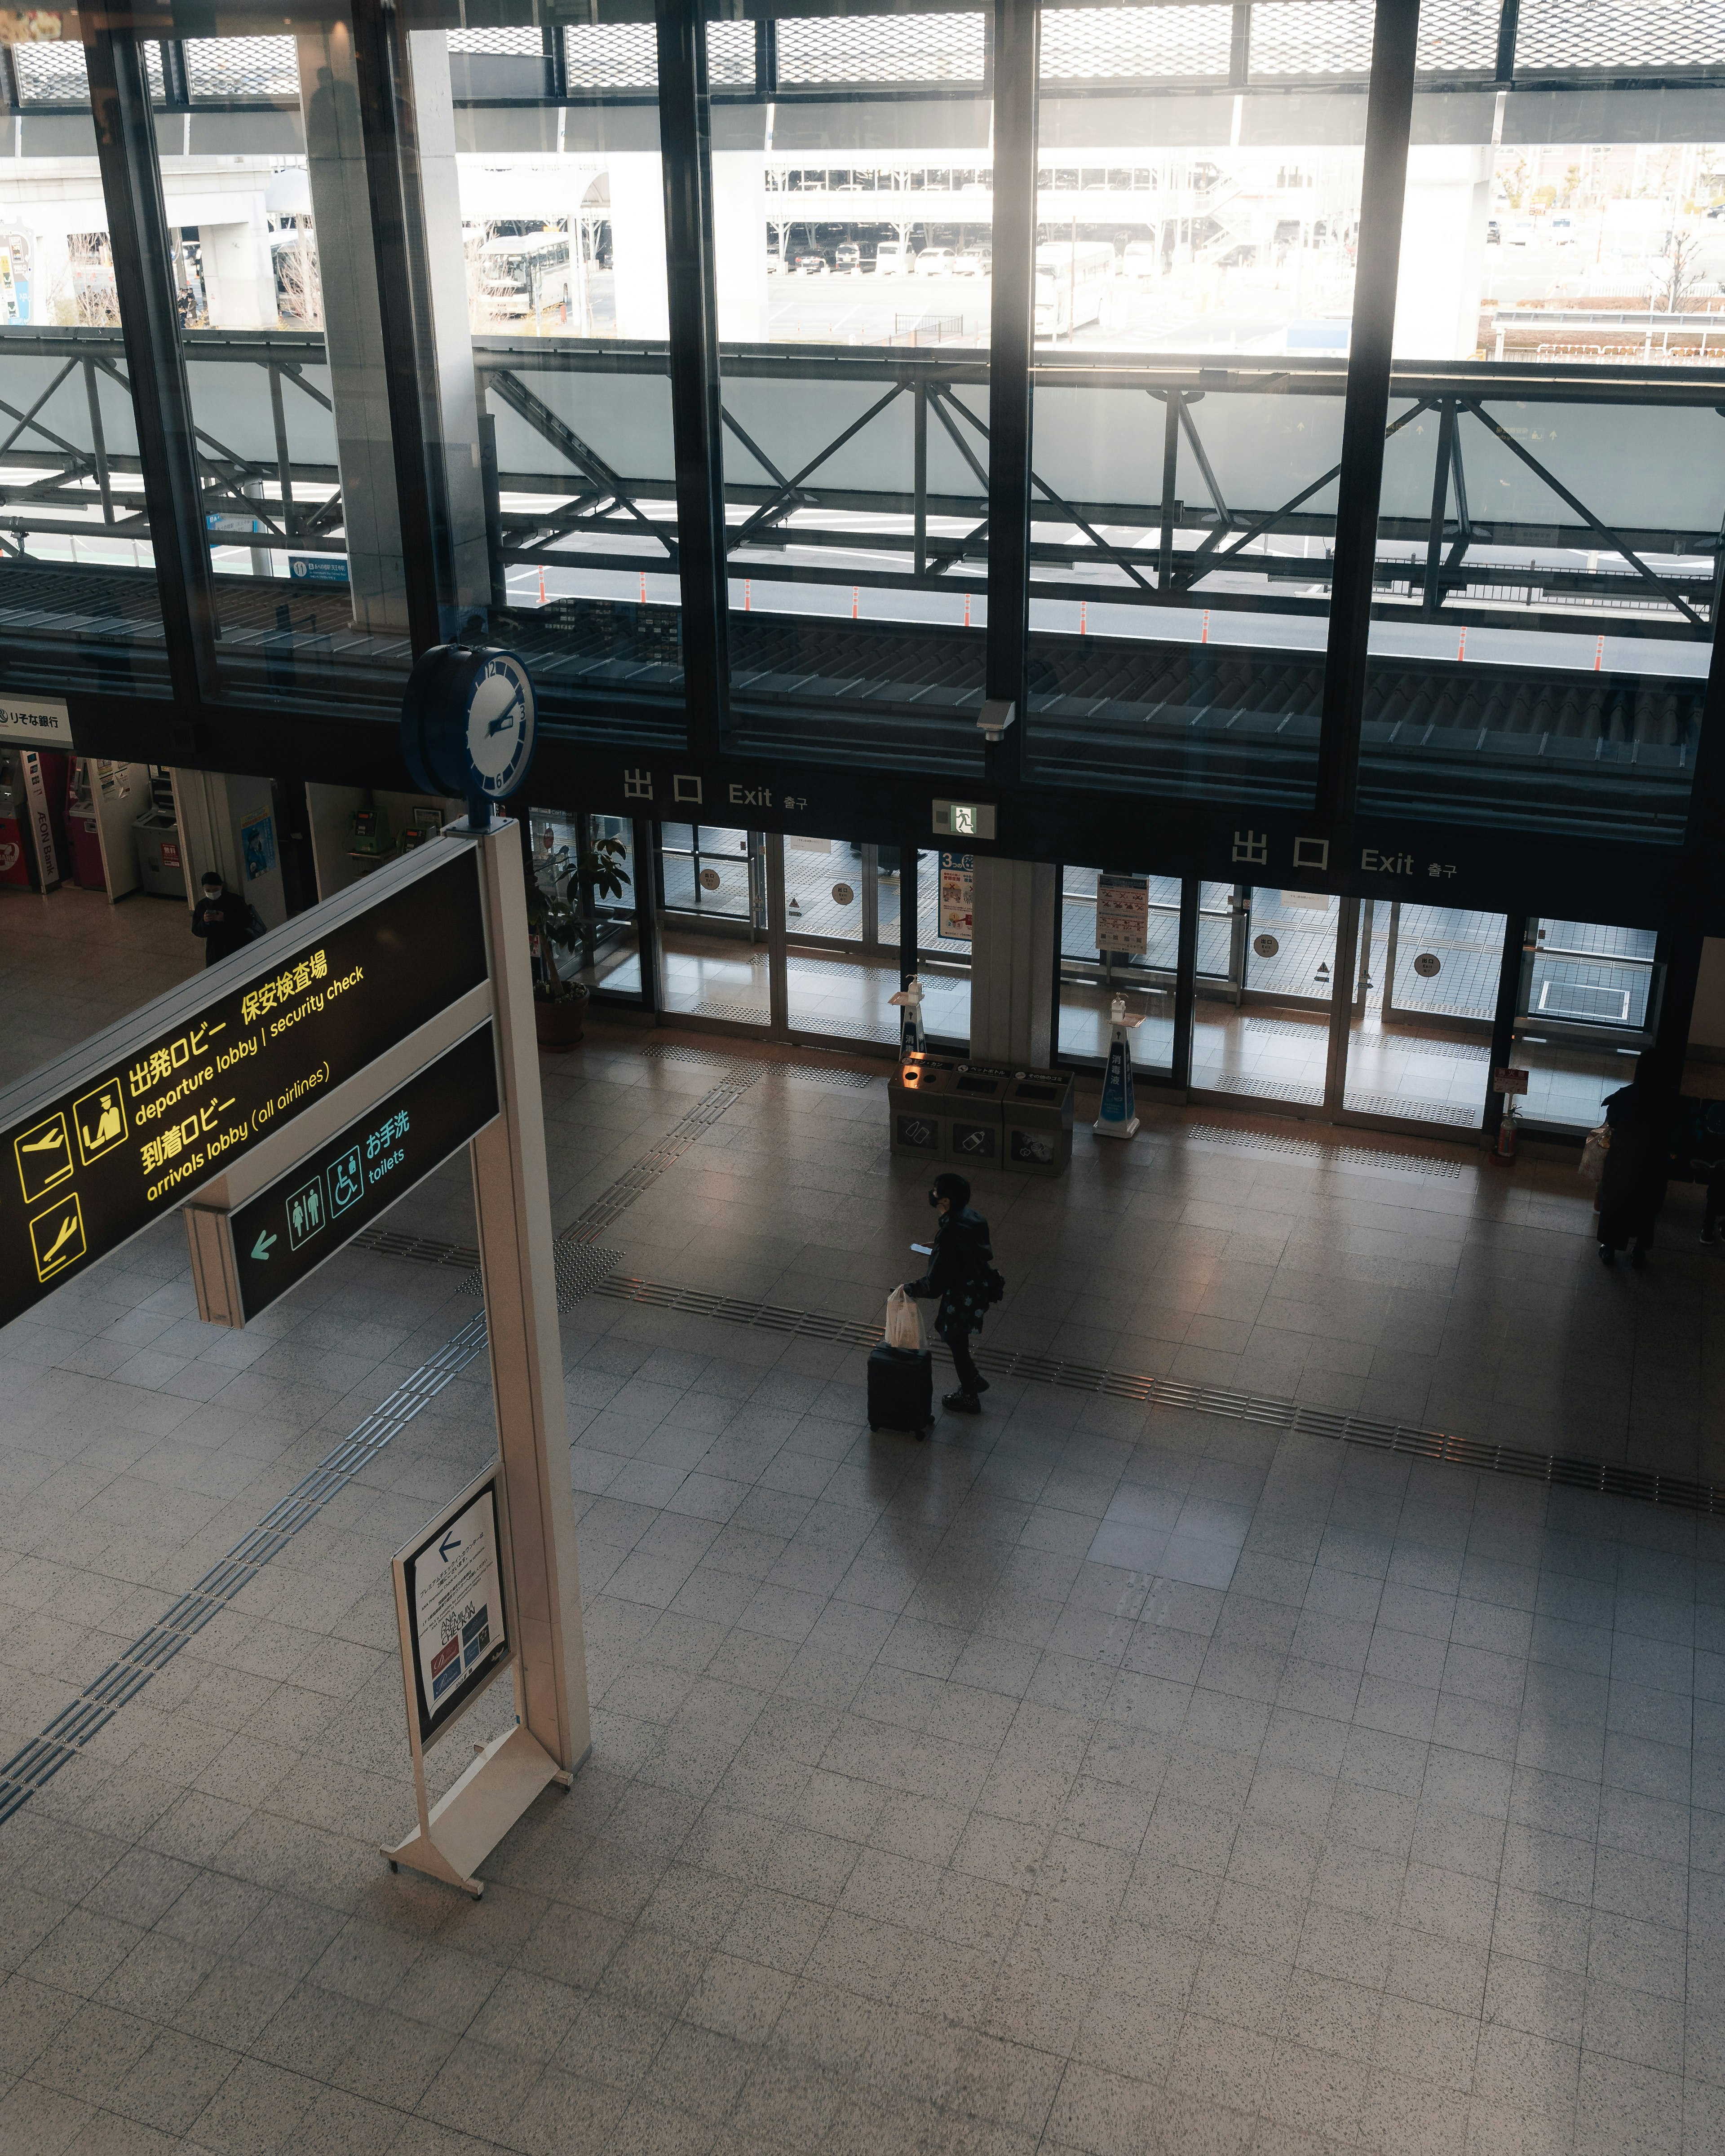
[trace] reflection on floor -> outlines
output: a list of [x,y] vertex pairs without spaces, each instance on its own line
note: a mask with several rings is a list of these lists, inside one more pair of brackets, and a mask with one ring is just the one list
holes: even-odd
[[104,894],[67,886],[44,898],[27,892],[0,892],[0,1003],[6,1021],[0,1031],[0,1084],[8,1083],[62,1053],[203,968],[204,946],[192,936],[186,901],[137,894],[111,906]]

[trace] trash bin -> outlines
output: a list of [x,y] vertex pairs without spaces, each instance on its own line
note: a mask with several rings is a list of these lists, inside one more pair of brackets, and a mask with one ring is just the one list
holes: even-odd
[[890,1085],[892,1152],[972,1165],[997,1166],[1002,1150],[1001,1102],[1012,1081],[1006,1069],[962,1063],[923,1053],[905,1059]]
[[149,894],[186,899],[187,893],[178,828],[174,816],[157,808],[132,821],[141,886]]
[[1070,1074],[1050,1070],[1025,1070],[1014,1072],[1003,1091],[1004,1165],[1016,1173],[1054,1177],[1060,1174],[1071,1158],[1074,1089]]

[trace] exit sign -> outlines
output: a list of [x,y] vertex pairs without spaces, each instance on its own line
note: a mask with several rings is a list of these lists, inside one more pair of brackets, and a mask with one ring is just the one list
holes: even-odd
[[995,805],[937,800],[933,804],[932,829],[938,835],[993,841],[996,836],[996,809]]

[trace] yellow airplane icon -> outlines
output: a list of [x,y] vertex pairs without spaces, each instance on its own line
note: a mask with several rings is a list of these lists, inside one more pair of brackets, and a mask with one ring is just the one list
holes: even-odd
[[24,1201],[30,1205],[73,1173],[74,1163],[64,1115],[58,1112],[13,1140],[15,1157]]
[[85,1255],[87,1247],[80,1199],[74,1192],[29,1222],[29,1230],[39,1280],[44,1282]]

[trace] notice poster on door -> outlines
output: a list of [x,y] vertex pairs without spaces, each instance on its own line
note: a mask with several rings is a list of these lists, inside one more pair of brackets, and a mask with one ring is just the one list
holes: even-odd
[[1147,878],[1103,874],[1098,875],[1096,903],[1096,947],[1099,952],[1146,953],[1147,948],[1148,882]]
[[969,853],[940,853],[938,920],[937,932],[941,939],[969,942],[973,938],[973,860]]

